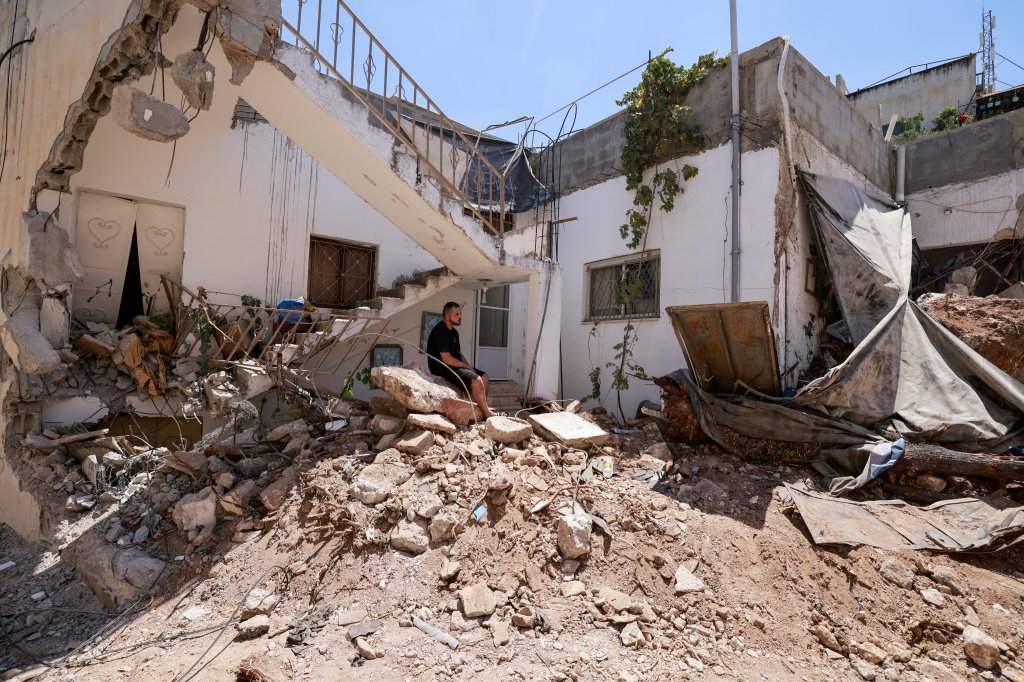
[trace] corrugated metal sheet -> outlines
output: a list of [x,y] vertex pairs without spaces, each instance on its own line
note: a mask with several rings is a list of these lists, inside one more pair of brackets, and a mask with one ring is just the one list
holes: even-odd
[[669,307],[665,310],[671,320],[691,373],[700,387],[712,393],[726,394],[742,392],[745,386],[770,396],[780,396],[779,370],[774,335],[771,327],[767,301],[748,302]]

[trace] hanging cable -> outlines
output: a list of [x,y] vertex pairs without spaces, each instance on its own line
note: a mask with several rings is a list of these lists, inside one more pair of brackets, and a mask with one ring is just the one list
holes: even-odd
[[[5,169],[8,152],[10,109],[11,87],[13,64],[9,64],[7,71],[5,101],[4,105],[3,142],[2,160],[0,160],[0,181],[1,183]],[[13,51],[17,47],[34,41],[34,34],[28,38],[15,43],[14,40],[20,0],[15,0],[11,31],[10,45],[0,58],[0,66],[6,60]]]

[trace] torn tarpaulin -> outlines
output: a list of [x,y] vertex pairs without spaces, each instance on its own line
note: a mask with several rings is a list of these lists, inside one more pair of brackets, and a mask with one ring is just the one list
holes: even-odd
[[947,552],[958,552],[1002,547],[1019,539],[1024,530],[1024,509],[1006,498],[987,499],[958,499],[939,502],[923,508],[915,507],[901,500],[890,500],[859,502],[832,497],[796,486],[785,485],[816,544],[866,545],[887,549],[925,549]]

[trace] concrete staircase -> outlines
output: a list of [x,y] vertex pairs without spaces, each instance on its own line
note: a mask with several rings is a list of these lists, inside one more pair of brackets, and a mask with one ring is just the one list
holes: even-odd
[[357,309],[370,309],[379,317],[388,318],[427,299],[460,282],[462,278],[454,274],[447,267],[442,267],[419,273],[389,289],[380,291],[374,299],[357,303]]
[[523,408],[519,400],[522,393],[520,386],[515,381],[507,380],[491,380],[489,384],[487,397],[489,406],[492,410],[513,413]]

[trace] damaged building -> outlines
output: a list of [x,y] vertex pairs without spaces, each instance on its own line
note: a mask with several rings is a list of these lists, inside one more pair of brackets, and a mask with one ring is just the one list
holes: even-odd
[[[966,106],[974,55],[848,96],[783,37],[770,40],[709,69],[685,95],[688,137],[657,165],[683,186],[671,211],[653,211],[642,241],[630,245],[619,232],[636,198],[622,170],[629,110],[539,146],[510,142],[450,119],[344,3],[265,0],[17,0],[0,6],[0,35],[14,36],[0,73],[10,74],[0,181],[2,312],[0,316],[0,523],[58,550],[108,610],[126,613],[165,575],[211,569],[217,542],[254,553],[257,540],[301,546],[328,526],[342,539],[313,585],[299,554],[279,569],[313,595],[343,553],[434,557],[443,595],[459,593],[451,627],[468,634],[492,613],[531,633],[550,633],[552,622],[531,598],[546,591],[568,600],[588,594],[581,577],[604,545],[637,564],[630,577],[651,603],[598,587],[586,621],[614,628],[624,648],[684,648],[688,673],[720,665],[700,644],[665,644],[678,632],[747,652],[733,631],[748,625],[764,634],[773,614],[751,603],[743,619],[715,604],[712,616],[672,601],[705,595],[704,566],[714,550],[682,548],[689,524],[709,531],[698,508],[735,511],[738,497],[703,475],[737,470],[725,457],[737,454],[786,466],[739,465],[751,492],[741,526],[769,527],[767,503],[802,516],[813,542],[949,552],[1002,548],[1024,531],[1024,516],[1003,487],[1002,502],[906,510],[880,521],[875,498],[850,502],[845,523],[835,523],[836,495],[861,492],[888,470],[892,486],[923,482],[915,501],[938,502],[953,476],[978,476],[1001,487],[1020,479],[1024,464],[1012,458],[1024,405],[1024,353],[1004,354],[968,320],[981,296],[999,293],[1007,343],[1022,293],[1019,243],[1024,225],[1024,113],[1013,111],[893,148],[890,113]],[[485,420],[467,395],[430,377],[425,342],[449,300],[463,306],[462,349],[490,377],[490,407],[515,414]],[[348,611],[302,612],[290,632],[302,644],[332,618],[358,649],[353,666],[385,656],[370,643],[380,624],[357,603]],[[838,658],[909,672],[908,661],[832,635],[817,619],[810,633]],[[455,651],[461,642],[412,602],[392,605],[402,624]],[[469,582],[468,574],[527,548],[526,578]],[[501,540],[460,564],[454,550],[480,530]],[[251,603],[255,587],[240,597],[246,619],[269,616],[278,604]],[[799,467],[814,459],[822,490],[808,490]],[[487,620],[496,649],[509,642],[508,625]],[[901,573],[889,583],[919,589]],[[620,511],[602,513],[602,493]],[[983,453],[964,469],[967,451]]]

